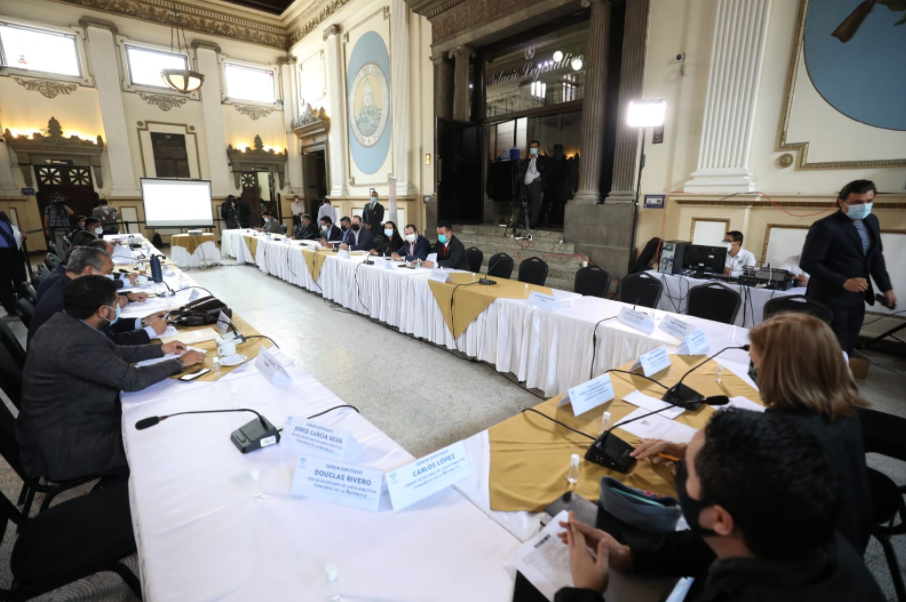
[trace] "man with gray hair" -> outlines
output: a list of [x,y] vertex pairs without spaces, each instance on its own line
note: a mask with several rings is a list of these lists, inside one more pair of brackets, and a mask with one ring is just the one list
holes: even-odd
[[[36,332],[55,314],[63,310],[63,289],[71,280],[87,275],[100,275],[113,279],[112,273],[114,264],[109,254],[103,250],[92,247],[80,247],[71,253],[66,270],[49,288],[43,291],[38,302],[35,313],[29,328],[27,341],[30,343]],[[135,345],[148,344],[152,338],[158,338],[166,330],[168,322],[165,316],[167,312],[158,312],[143,318],[115,321],[102,331],[118,345]],[[123,306],[129,302],[144,302],[148,295],[142,293],[129,293],[119,298],[119,307]]]

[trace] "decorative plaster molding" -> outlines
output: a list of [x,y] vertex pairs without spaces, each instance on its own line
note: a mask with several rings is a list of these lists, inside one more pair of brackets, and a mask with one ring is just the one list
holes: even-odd
[[221,54],[222,50],[218,44],[203,40],[195,39],[191,42],[192,48],[196,49],[207,49],[212,51],[217,54]]
[[243,171],[255,171],[255,168],[265,168],[269,171],[277,174],[280,189],[284,188],[285,174],[287,158],[287,150],[277,154],[273,149],[265,152],[260,134],[255,136],[254,143],[254,148],[243,150],[234,149],[232,145],[228,145],[227,154],[233,170],[235,187],[240,188],[240,176]]
[[81,166],[90,166],[94,174],[94,178],[98,188],[103,188],[103,177],[101,167],[101,157],[105,147],[102,137],[98,134],[96,141],[80,139],[76,136],[64,137],[61,124],[52,116],[48,123],[47,134],[35,131],[31,136],[25,135],[13,136],[8,128],[4,133],[4,140],[16,153],[17,161],[27,187],[33,187],[33,165],[45,165],[48,160],[70,160],[72,165]]
[[322,41],[326,41],[331,36],[336,36],[341,34],[341,27],[337,24],[333,24],[326,28],[323,32]]
[[118,29],[114,23],[108,21],[87,17],[85,17],[78,20],[79,25],[87,30],[87,28],[92,27],[109,30],[114,36],[118,34]]
[[234,108],[240,113],[249,117],[253,120],[258,120],[259,118],[268,116],[276,110],[274,108],[262,107],[250,105],[233,104]]
[[146,94],[142,92],[139,92],[139,97],[151,105],[155,105],[163,111],[168,111],[172,108],[176,107],[180,107],[186,103],[188,99],[168,95],[158,94]]
[[390,7],[385,5],[382,9],[383,15],[384,20],[388,20],[390,17]]
[[38,92],[49,99],[55,98],[60,94],[68,95],[72,92],[76,91],[78,87],[76,84],[71,84],[46,80],[30,80],[14,76],[13,78],[18,84],[23,86],[26,90]]

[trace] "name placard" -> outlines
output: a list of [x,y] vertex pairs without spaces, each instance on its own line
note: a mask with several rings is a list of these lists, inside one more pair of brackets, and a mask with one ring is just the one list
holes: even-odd
[[340,249],[337,254],[338,258],[351,259],[349,251],[344,249]]
[[256,366],[261,373],[273,384],[277,385],[291,382],[291,378],[284,368],[280,364],[276,357],[266,348],[262,346],[259,351],[256,361]]
[[219,314],[217,321],[215,325],[221,334],[225,335],[230,325],[230,319],[221,311]]
[[343,505],[376,512],[378,508],[383,480],[383,474],[380,470],[348,464],[334,460],[303,456],[296,463],[291,492],[294,496],[314,498]]
[[655,325],[651,317],[647,313],[640,311],[627,308],[622,308],[617,317],[619,322],[629,327],[649,335],[654,331]]
[[656,373],[668,368],[672,365],[667,350],[666,346],[662,345],[656,349],[640,356],[633,365],[631,370],[635,370],[641,366],[643,370],[643,374],[647,377],[649,377]]
[[615,398],[615,395],[610,375],[605,374],[568,390],[557,406],[572,405],[574,415],[578,416]]
[[554,311],[561,309],[562,305],[558,299],[554,296],[532,291],[529,295],[527,302],[528,304],[543,310]]
[[658,326],[659,329],[676,338],[682,341],[696,330],[696,327],[688,322],[676,318],[668,314],[667,314]]
[[345,457],[352,456],[354,451],[357,447],[357,443],[353,435],[347,430],[318,423],[299,417],[289,416],[286,421],[283,432],[281,443],[291,446],[302,454],[327,459],[341,460]]
[[682,355],[698,355],[707,354],[710,350],[709,342],[706,334],[704,330],[699,329],[684,338],[683,341],[677,349],[675,354]]
[[190,303],[198,299],[200,295],[199,290],[199,289],[195,288],[197,289],[192,289],[192,291],[190,294],[188,301]]
[[460,441],[404,466],[387,473],[386,476],[393,510],[397,512],[469,476],[471,472],[464,444]]
[[449,273],[443,270],[444,269],[434,268],[431,272],[429,279],[433,281],[442,283],[446,283],[450,280]]

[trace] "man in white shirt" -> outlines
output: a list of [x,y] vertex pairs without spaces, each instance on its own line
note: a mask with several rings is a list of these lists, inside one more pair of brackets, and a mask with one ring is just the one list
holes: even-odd
[[330,218],[332,224],[337,224],[338,222],[337,212],[336,208],[332,206],[331,201],[328,197],[325,197],[321,206],[318,212],[318,224],[325,216]]
[[799,264],[800,264],[801,257],[800,253],[787,258],[780,266],[780,269],[786,270],[792,273],[796,278],[798,286],[802,286],[804,287],[808,285],[809,278],[809,274],[803,271]]
[[305,213],[304,201],[298,195],[294,195],[291,204],[291,210],[293,218],[293,223],[294,227],[299,226],[300,222],[301,215]]
[[725,234],[724,243],[728,251],[725,267],[725,274],[736,277],[741,275],[744,267],[752,267],[756,266],[756,261],[754,255],[750,252],[742,248],[742,243],[744,238],[742,233],[738,231],[730,231]]
[[[546,158],[539,155],[540,143],[536,140],[532,140],[529,145],[529,154],[525,161],[525,173],[524,178],[525,194],[528,205],[528,215],[530,227],[535,227],[539,224],[545,177],[547,169]],[[523,218],[521,225],[525,223]]]

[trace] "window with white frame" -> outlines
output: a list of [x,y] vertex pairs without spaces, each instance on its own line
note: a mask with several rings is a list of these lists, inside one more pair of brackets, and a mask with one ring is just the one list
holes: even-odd
[[271,104],[276,102],[275,72],[271,69],[254,67],[226,62],[224,68],[227,99],[241,100]]
[[0,22],[0,53],[3,67],[73,77],[82,77],[75,35],[61,33]]
[[163,69],[188,69],[188,57],[183,54],[130,45],[126,45],[126,52],[130,82],[133,85],[147,86],[168,89],[161,75]]

